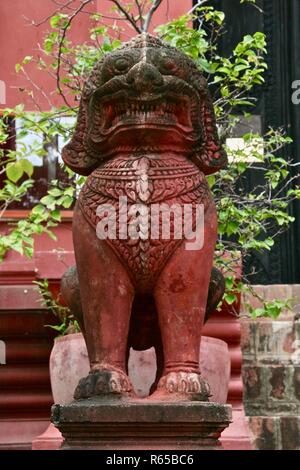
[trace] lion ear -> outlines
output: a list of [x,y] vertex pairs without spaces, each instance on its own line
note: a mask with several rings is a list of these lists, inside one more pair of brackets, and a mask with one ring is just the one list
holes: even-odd
[[86,176],[88,175],[98,166],[99,162],[94,158],[89,155],[86,151],[84,143],[85,134],[87,129],[87,109],[88,107],[86,98],[82,96],[75,129],[73,136],[70,142],[63,148],[62,152],[62,156],[63,160],[68,167],[76,173]]
[[72,139],[62,150],[62,158],[66,165],[76,173],[87,176],[95,169],[99,166],[101,159],[99,155],[92,155],[90,150],[89,152],[86,145],[86,136],[88,129],[89,103],[92,95],[99,85],[99,79],[102,67],[103,59],[96,62],[90,75],[86,81],[83,89],[79,108],[75,130]]
[[227,155],[220,142],[218,134],[215,115],[212,101],[207,89],[206,92],[201,95],[201,110],[200,115],[201,115],[202,139],[201,146],[192,154],[191,159],[199,168],[204,174],[208,175],[218,171],[227,166]]

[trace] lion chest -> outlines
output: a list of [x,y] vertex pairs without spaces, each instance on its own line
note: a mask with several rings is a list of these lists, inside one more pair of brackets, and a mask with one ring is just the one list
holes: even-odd
[[[205,177],[194,164],[181,157],[159,158],[142,156],[134,158],[119,157],[109,161],[93,172],[88,178],[79,196],[79,205],[88,222],[94,227],[99,239],[99,226],[106,233],[104,237],[125,265],[133,279],[135,285],[151,286],[164,265],[175,249],[182,241],[184,234],[183,225],[185,221],[184,216],[185,211],[188,207],[194,225],[193,209],[201,203],[206,208],[211,198]],[[177,233],[181,226],[181,237]],[[169,222],[169,227],[164,226]]]

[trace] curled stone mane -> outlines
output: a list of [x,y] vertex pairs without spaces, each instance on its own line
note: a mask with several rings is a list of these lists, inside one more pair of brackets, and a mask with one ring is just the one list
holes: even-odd
[[173,50],[178,52],[178,50],[161,39],[148,33],[141,33],[141,34],[135,37],[129,41],[120,45],[119,49],[133,48],[154,47],[161,47],[169,49],[173,49]]

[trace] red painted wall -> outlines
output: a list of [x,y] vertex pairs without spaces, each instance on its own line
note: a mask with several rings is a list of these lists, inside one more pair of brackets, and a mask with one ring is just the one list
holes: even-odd
[[[33,107],[30,98],[18,90],[26,85],[27,83],[22,74],[16,74],[15,69],[15,64],[20,63],[25,56],[33,56],[37,54],[39,45],[43,43],[43,39],[45,32],[49,26],[49,20],[37,27],[29,24],[31,21],[40,22],[49,16],[56,8],[54,3],[50,0],[0,0],[0,55],[1,59],[0,80],[4,81],[6,85],[6,106],[12,107],[20,103],[25,103],[30,110]],[[45,93],[52,92],[55,88],[55,81],[44,72],[39,72],[34,65],[28,67],[28,72],[35,83],[42,88]],[[81,15],[74,22],[74,35],[79,43],[88,39],[88,15]],[[40,99],[40,104],[43,109],[47,106],[45,100]],[[92,9],[92,5],[88,8]]]

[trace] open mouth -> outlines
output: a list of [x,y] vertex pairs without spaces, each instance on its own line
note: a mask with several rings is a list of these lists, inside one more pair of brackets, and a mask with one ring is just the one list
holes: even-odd
[[94,105],[95,115],[98,115],[97,124],[100,128],[102,134],[107,134],[115,130],[120,127],[137,127],[146,125],[153,127],[176,127],[185,132],[190,132],[192,128],[191,117],[191,107],[189,97],[179,98],[173,96],[165,98],[152,100],[138,99],[140,100],[133,99],[105,100],[105,103],[98,103]]

